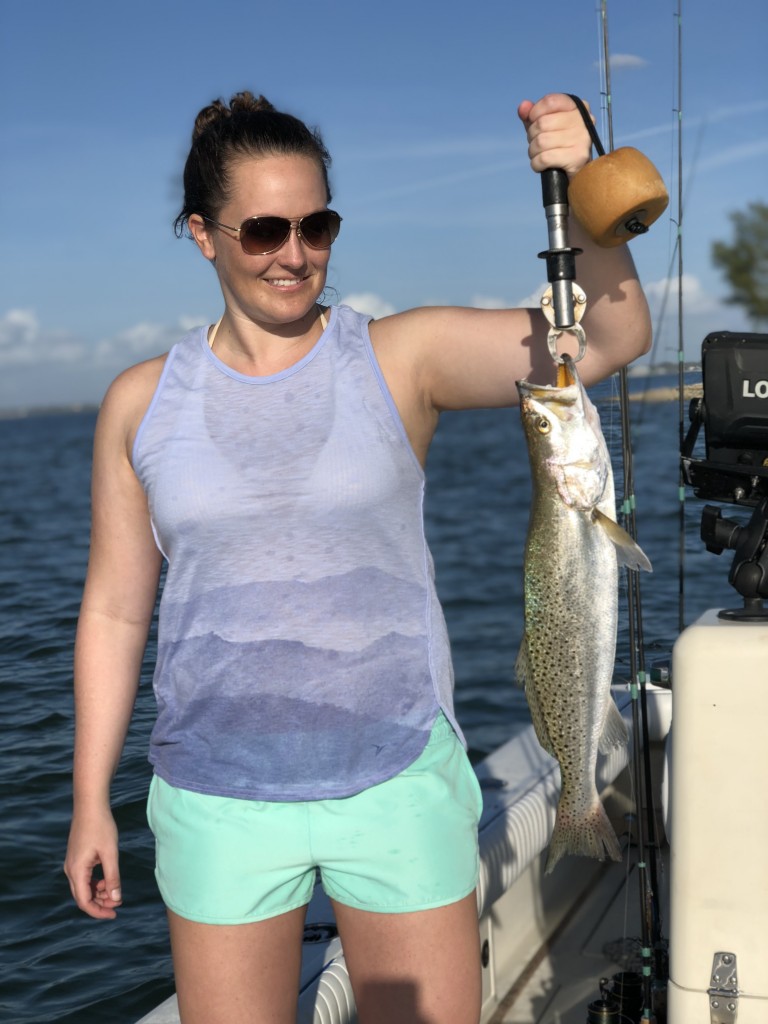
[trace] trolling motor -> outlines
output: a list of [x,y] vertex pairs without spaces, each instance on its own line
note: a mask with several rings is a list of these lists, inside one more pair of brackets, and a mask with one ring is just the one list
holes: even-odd
[[[707,504],[702,511],[701,537],[710,553],[721,554],[726,548],[735,552],[728,581],[744,599],[744,608],[723,610],[718,613],[721,618],[752,621],[768,620],[768,611],[763,602],[768,596],[768,335],[718,332],[707,335],[702,344],[703,397],[692,401],[689,412],[691,424],[681,450],[681,464],[685,482],[693,488],[696,497],[753,508],[751,520],[746,525],[722,516],[719,508]],[[701,426],[705,436],[705,458],[694,458],[694,451]]]

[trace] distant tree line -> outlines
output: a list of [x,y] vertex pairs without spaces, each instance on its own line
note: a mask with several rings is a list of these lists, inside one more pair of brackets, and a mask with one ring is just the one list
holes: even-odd
[[731,213],[730,218],[733,225],[733,237],[731,242],[717,241],[713,243],[711,253],[714,264],[723,273],[731,290],[725,302],[743,306],[756,332],[768,326],[768,204],[752,201],[745,210]]

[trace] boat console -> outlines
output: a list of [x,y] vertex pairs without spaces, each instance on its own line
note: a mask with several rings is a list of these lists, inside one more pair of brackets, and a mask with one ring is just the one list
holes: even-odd
[[[768,721],[768,611],[763,602],[768,596],[768,335],[720,333],[708,335],[702,346],[703,397],[691,409],[692,424],[681,453],[684,477],[697,497],[747,507],[752,515],[746,524],[724,516],[716,505],[703,507],[701,536],[709,551],[719,554],[727,548],[735,552],[728,580],[745,602],[741,608],[707,612],[680,635],[674,647],[672,668],[673,726],[668,747],[668,791],[667,822],[671,864],[670,943],[667,1024],[701,1021],[710,1024],[764,1024],[768,1019],[768,887],[765,868],[765,849],[768,836],[768,747],[765,740]],[[706,457],[694,458],[696,435],[702,425],[706,435]]]

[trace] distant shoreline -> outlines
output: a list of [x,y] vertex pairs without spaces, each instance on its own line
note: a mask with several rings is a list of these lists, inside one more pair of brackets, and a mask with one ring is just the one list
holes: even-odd
[[[0,421],[46,416],[66,415],[98,412],[100,404],[83,402],[48,406],[24,406],[17,408],[0,409]],[[653,402],[659,402],[677,399],[678,391],[676,386],[654,388],[650,387],[646,390],[630,393],[630,401],[647,400]],[[668,376],[677,373],[677,367],[671,363],[657,366],[650,370],[643,366],[630,368],[629,376],[634,381],[645,380],[649,381],[658,376]],[[684,394],[685,398],[702,397],[701,384],[691,384],[685,386]],[[686,372],[700,371],[700,364],[686,364]]]
[[[665,386],[629,393],[629,400],[633,402],[649,402],[656,403],[677,400],[679,396],[679,388],[675,386]],[[683,385],[683,398],[689,400],[703,397],[703,384],[699,382]]]
[[0,409],[0,421],[63,415],[72,415],[84,413],[97,413],[100,405],[87,403],[77,403],[63,406],[45,406],[23,407],[12,409]]

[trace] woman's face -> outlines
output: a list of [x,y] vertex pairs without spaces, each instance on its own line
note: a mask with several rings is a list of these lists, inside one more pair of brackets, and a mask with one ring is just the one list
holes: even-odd
[[[325,285],[330,249],[320,250],[307,246],[292,228],[287,240],[277,251],[264,255],[249,255],[243,251],[239,241],[231,233],[195,216],[190,219],[190,228],[204,256],[214,262],[228,310],[232,314],[272,328],[293,325],[311,312]],[[327,208],[327,193],[322,171],[313,159],[298,155],[276,155],[254,158],[241,157],[230,166],[231,198],[215,217],[219,222],[236,228],[249,217],[271,215],[293,220]]]

